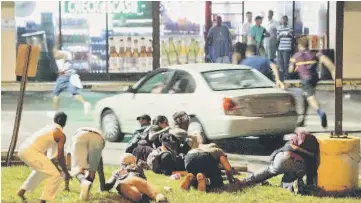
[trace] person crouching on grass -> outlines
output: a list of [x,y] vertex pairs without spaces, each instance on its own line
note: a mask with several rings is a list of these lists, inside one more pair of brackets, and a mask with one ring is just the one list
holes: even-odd
[[278,175],[283,174],[281,186],[293,192],[296,193],[303,193],[302,189],[304,189],[302,179],[305,174],[307,175],[307,185],[312,186],[317,176],[318,163],[319,159],[319,144],[315,136],[305,131],[299,131],[292,139],[281,148],[275,151],[271,155],[271,164],[267,167],[240,181],[240,187],[251,186],[265,181]]
[[[184,161],[186,169],[188,173],[185,178],[181,183],[181,189],[188,190],[192,186],[196,187],[199,191],[204,192],[208,189],[218,188],[223,186],[223,180],[219,166],[219,164],[225,169],[228,181],[232,184],[239,183],[239,180],[233,177],[232,170],[231,166],[228,161],[227,156],[221,149],[216,147],[213,145],[201,145],[200,147],[190,150],[186,156]],[[209,179],[210,184],[207,184],[207,179]]]
[[[98,171],[99,178],[100,184],[100,191],[104,191],[105,180],[104,176],[102,156],[102,152],[105,146],[105,142],[101,132],[96,129],[88,127],[89,128],[81,128],[76,131],[72,138],[72,143],[71,152],[72,156],[71,163],[71,174],[77,178],[81,185],[80,200],[88,200],[91,186],[95,178],[96,171]],[[89,165],[89,168],[86,167]]]
[[167,202],[166,197],[162,194],[148,181],[146,179],[143,169],[136,164],[136,157],[130,153],[126,153],[121,156],[120,163],[120,169],[114,171],[112,175],[105,185],[105,190],[109,192],[114,186],[118,193],[128,199],[134,202],[138,202],[145,198],[149,197],[149,198],[158,202]]
[[54,117],[54,124],[46,127],[35,133],[23,143],[19,148],[18,154],[19,158],[32,168],[32,172],[21,187],[17,194],[24,202],[26,200],[24,192],[34,190],[39,185],[41,181],[45,180],[45,184],[43,192],[40,199],[41,203],[54,200],[61,181],[61,174],[51,160],[53,158],[57,155],[58,162],[64,174],[64,178],[67,182],[71,177],[67,169],[64,154],[64,147],[66,140],[63,130],[67,120],[67,115],[63,112],[57,112]]

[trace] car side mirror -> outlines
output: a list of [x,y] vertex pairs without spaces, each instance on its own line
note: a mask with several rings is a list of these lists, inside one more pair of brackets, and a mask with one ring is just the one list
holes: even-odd
[[130,85],[124,88],[125,93],[126,92],[133,93],[135,93],[135,89],[133,89],[132,85]]

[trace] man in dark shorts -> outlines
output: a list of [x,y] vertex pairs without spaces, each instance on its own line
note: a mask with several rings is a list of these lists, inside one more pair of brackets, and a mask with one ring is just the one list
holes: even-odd
[[304,104],[303,115],[302,119],[298,122],[298,126],[304,126],[305,122],[305,119],[309,104],[310,106],[316,110],[321,120],[322,127],[327,128],[327,117],[324,111],[320,107],[318,102],[315,97],[315,90],[318,80],[319,80],[317,71],[317,67],[318,63],[325,65],[330,71],[334,80],[335,76],[335,67],[331,60],[326,56],[321,53],[315,55],[309,51],[309,43],[307,38],[300,38],[298,41],[298,52],[293,55],[290,60],[289,71],[290,73],[297,72],[299,76],[302,83],[302,87],[304,100]]

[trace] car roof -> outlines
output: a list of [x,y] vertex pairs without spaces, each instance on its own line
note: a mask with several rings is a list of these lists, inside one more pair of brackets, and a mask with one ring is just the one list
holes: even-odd
[[164,68],[171,69],[175,69],[188,71],[203,72],[220,70],[235,69],[247,70],[251,69],[247,66],[241,65],[228,64],[214,63],[199,63],[195,64],[191,64],[175,65],[167,67]]

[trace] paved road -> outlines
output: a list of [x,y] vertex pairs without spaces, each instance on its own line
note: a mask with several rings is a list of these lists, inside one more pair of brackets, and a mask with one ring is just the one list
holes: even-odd
[[[51,93],[26,93],[24,104],[24,109],[20,127],[18,145],[34,132],[52,121],[47,117],[46,112],[51,110]],[[18,94],[17,92],[7,92],[2,94],[1,119],[1,150],[7,152],[12,134],[14,123]],[[91,126],[95,126],[91,116],[84,116],[82,106],[66,94],[61,95],[61,110],[67,112],[69,119],[64,131],[67,135],[71,135],[78,127]],[[343,125],[345,131],[357,131],[361,132],[361,120],[359,116],[361,115],[361,96],[360,92],[355,92],[348,95],[344,98],[344,111],[343,115],[344,119]],[[329,130],[332,130],[334,125],[334,94],[331,92],[321,92],[316,95],[321,100],[321,104],[327,113],[329,118]],[[104,152],[104,160],[106,164],[117,164],[119,155],[124,151],[125,143],[108,143]],[[320,127],[320,122],[316,113],[310,110],[307,120],[306,129],[310,131],[322,131],[326,131]],[[84,96],[94,105],[98,100],[115,93],[97,93],[85,91]],[[264,161],[268,159],[267,154],[260,153],[264,156],[250,156],[242,160],[248,160],[252,164],[251,168],[256,168]],[[260,163],[253,163],[254,158],[262,162]],[[300,95],[296,89],[292,90],[296,95]],[[234,156],[234,159],[238,159],[240,156]],[[361,133],[355,135],[361,137]]]

